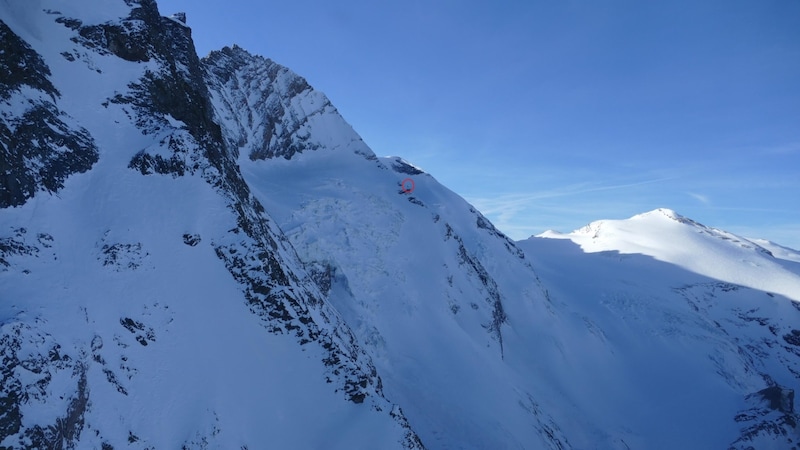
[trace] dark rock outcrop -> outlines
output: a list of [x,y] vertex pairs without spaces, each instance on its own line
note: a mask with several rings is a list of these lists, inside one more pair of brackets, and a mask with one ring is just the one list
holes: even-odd
[[800,415],[795,413],[794,404],[795,391],[792,389],[777,385],[773,385],[747,396],[746,400],[752,406],[736,415],[735,421],[743,426],[740,437],[730,445],[730,450],[742,450],[760,448],[778,448],[774,445],[783,445],[788,449],[796,449],[800,443],[800,429],[798,425],[800,421]]
[[[0,102],[8,106],[7,111],[0,114],[0,208],[22,205],[38,191],[56,192],[63,187],[65,179],[73,174],[88,171],[98,159],[98,150],[91,135],[57,107],[57,100],[60,94],[49,79],[51,72],[40,55],[9,28],[4,22],[0,21],[0,71],[4,74],[0,81]],[[24,87],[33,91],[24,93],[24,99],[16,99],[24,106],[15,108],[10,106],[21,93]]]

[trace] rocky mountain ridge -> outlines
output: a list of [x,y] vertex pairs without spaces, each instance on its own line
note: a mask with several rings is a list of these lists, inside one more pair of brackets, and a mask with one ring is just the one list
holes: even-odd
[[[147,177],[166,177],[173,180],[191,176],[214,201],[231,228],[208,233],[190,233],[201,226],[200,220],[174,232],[171,238],[189,247],[210,247],[242,291],[238,296],[258,323],[271,333],[293,337],[298,346],[314,346],[321,369],[320,382],[332,384],[332,393],[341,392],[342,398],[385,416],[384,423],[395,423],[398,444],[408,448],[420,446],[399,409],[382,398],[380,377],[337,315],[323,299],[279,229],[272,225],[263,208],[251,194],[214,121],[201,68],[191,41],[190,30],[177,21],[161,17],[153,1],[127,1],[115,5],[117,18],[93,23],[94,17],[84,17],[94,7],[101,12],[109,7],[101,2],[83,2],[70,13],[33,4],[9,18],[12,25],[33,24],[39,33],[58,32],[70,36],[57,43],[70,49],[59,52],[56,62],[68,67],[52,74],[46,63],[49,60],[35,51],[37,43],[45,54],[58,51],[48,39],[37,39],[28,33],[29,46],[4,22],[4,45],[8,53],[24,52],[12,73],[33,66],[35,76],[21,76],[52,100],[61,94],[53,86],[74,76],[74,72],[91,71],[113,81],[102,94],[104,99],[89,108],[113,110],[103,121],[106,111],[93,111],[74,121],[92,123],[93,130],[67,128],[63,135],[45,142],[44,150],[30,157],[19,148],[31,139],[20,131],[24,127],[61,130],[32,116],[29,109],[18,119],[6,114],[14,134],[3,141],[6,173],[39,183],[20,194],[13,181],[2,185],[7,204],[24,204],[37,191],[63,189],[64,175],[77,172],[69,168],[79,159],[67,153],[63,162],[47,154],[64,155],[72,134],[84,137],[76,146],[97,154],[90,135],[102,135],[102,127],[117,128],[118,136],[112,136],[114,147],[103,146],[100,158],[129,158],[127,165],[115,168],[141,177],[125,186],[96,186],[102,194],[87,201],[112,212],[91,224],[105,228],[95,245],[100,265],[115,272],[164,271],[171,264],[192,265],[188,260],[153,262],[155,250],[147,242],[116,242],[114,211],[132,206],[119,204],[112,194],[119,189],[136,189]],[[120,445],[125,436],[128,443],[157,444],[156,436],[133,432],[118,435],[98,424],[97,417],[118,409],[106,403],[114,398],[95,398],[97,390],[92,374],[99,371],[119,396],[130,397],[132,388],[125,386],[135,378],[134,358],[121,354],[116,368],[103,355],[104,342],[116,342],[121,349],[130,346],[119,339],[119,330],[127,330],[141,347],[156,346],[161,334],[150,320],[121,316],[118,320],[87,327],[96,329],[93,338],[71,343],[49,330],[53,319],[46,296],[13,295],[14,289],[4,289],[10,296],[3,322],[4,359],[2,445],[41,448],[65,444],[69,449],[79,444],[106,448]],[[38,258],[46,247],[54,249],[50,270],[58,271],[63,261],[62,239],[70,239],[69,234],[37,232],[37,241],[27,242],[23,226],[14,230],[14,236],[4,239],[2,259],[9,273],[6,281],[24,289],[26,281],[8,281],[18,269],[27,276],[26,257]],[[51,419],[27,412],[37,406],[64,404]],[[73,298],[77,307],[92,325],[92,299]],[[8,85],[3,96],[31,96],[20,83]],[[153,303],[150,306],[164,313],[176,299]],[[124,224],[133,236],[142,234],[136,220]],[[33,308],[44,309],[30,321],[20,318]],[[40,166],[55,166],[53,174],[38,170]],[[41,228],[58,227],[46,220],[38,223]],[[137,73],[129,82],[121,73]],[[25,207],[10,212],[26,215]],[[12,101],[5,102],[11,112],[15,111]],[[200,442],[206,445],[210,438],[202,435]],[[196,204],[200,211],[210,205]],[[120,152],[119,144],[131,149]],[[56,387],[51,380],[62,378]],[[27,222],[39,222],[29,216]]]

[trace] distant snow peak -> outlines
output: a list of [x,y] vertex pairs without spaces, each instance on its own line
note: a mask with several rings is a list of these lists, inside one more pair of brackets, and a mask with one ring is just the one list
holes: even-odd
[[664,208],[657,208],[657,209],[633,216],[632,219],[642,218],[665,217],[676,221],[680,221],[685,220],[685,218],[672,209]]
[[671,209],[665,208],[657,208],[657,209],[631,217],[631,220],[644,219],[668,219],[678,223],[697,226],[703,228],[708,228],[703,225],[682,215]]
[[592,222],[570,233],[565,234],[551,230],[542,233],[538,237],[559,238],[567,238],[571,235],[589,236],[593,239],[612,236],[637,235],[641,233],[654,235],[658,233],[658,228],[671,226],[686,225],[711,233],[717,231],[682,215],[671,209],[665,208],[658,208],[647,212],[635,215],[627,219],[618,220],[606,219]]
[[[591,223],[571,233],[563,234],[552,232],[542,233],[539,237],[553,239],[570,239],[588,253],[612,251],[624,254],[641,254],[650,256],[658,260],[671,263],[695,273],[731,283],[781,294],[800,302],[800,276],[784,262],[796,262],[800,257],[796,252],[767,244],[762,245],[729,232],[706,226],[666,208],[660,208],[622,220],[602,220]],[[779,251],[779,258],[774,255],[770,248]]]

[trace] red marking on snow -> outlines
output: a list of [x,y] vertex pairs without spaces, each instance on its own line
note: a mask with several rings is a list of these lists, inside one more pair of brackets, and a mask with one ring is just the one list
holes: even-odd
[[402,181],[401,186],[403,193],[410,194],[415,189],[415,185],[413,180],[411,178],[407,178]]

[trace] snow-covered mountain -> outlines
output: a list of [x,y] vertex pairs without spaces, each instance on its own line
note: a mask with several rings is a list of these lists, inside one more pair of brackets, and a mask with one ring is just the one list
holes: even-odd
[[718,280],[742,285],[751,288],[779,294],[800,302],[800,285],[798,278],[800,271],[800,252],[781,247],[768,241],[749,240],[724,231],[704,226],[667,209],[659,209],[624,220],[594,222],[570,234],[561,234],[550,230],[539,237],[569,239],[580,246],[585,252],[617,251],[623,254],[642,254]]
[[377,157],[323,94],[286,68],[234,46],[198,59],[183,14],[162,18],[153,0],[0,2],[0,64],[8,75],[0,84],[0,448],[488,448],[790,448],[800,440],[793,400],[800,372],[800,254],[771,243],[743,239],[661,209],[624,221],[601,221],[566,236],[553,232],[515,244],[470,205],[419,168],[398,157]]
[[[400,403],[425,443],[432,448],[491,448],[501,443],[544,446],[564,441],[547,413],[538,409],[539,387],[505,362],[527,352],[524,342],[531,340],[550,315],[544,293],[522,252],[465,201],[401,158],[377,158],[344,121],[323,95],[311,89],[301,78],[268,60],[235,48],[212,53],[204,61],[216,112],[248,184],[290,240],[304,264],[313,270],[329,300],[338,310],[376,364],[388,397]],[[287,138],[297,145],[288,151],[264,151]],[[413,193],[402,183],[409,177],[414,183]],[[551,436],[541,430],[552,426]]]
[[14,75],[2,87],[3,206],[0,245],[0,319],[3,362],[0,389],[0,447],[22,448],[260,448],[267,443],[284,448],[420,447],[400,408],[383,397],[380,376],[337,312],[323,297],[286,238],[252,194],[215,123],[201,64],[195,53],[188,28],[179,19],[160,17],[154,1],[96,1],[2,2],[2,61]]
[[[604,363],[590,368],[595,378],[623,380],[625,394],[614,403],[630,417],[629,427],[640,421],[644,436],[659,438],[630,448],[793,448],[798,444],[798,415],[792,404],[800,375],[800,253],[763,241],[758,243],[723,231],[704,226],[667,209],[659,209],[624,220],[601,220],[566,235],[550,231],[518,243],[533,261],[552,298],[569,303],[569,307],[592,323],[603,343]],[[683,434],[682,441],[676,441],[675,434]],[[722,439],[739,433],[737,439]]]

